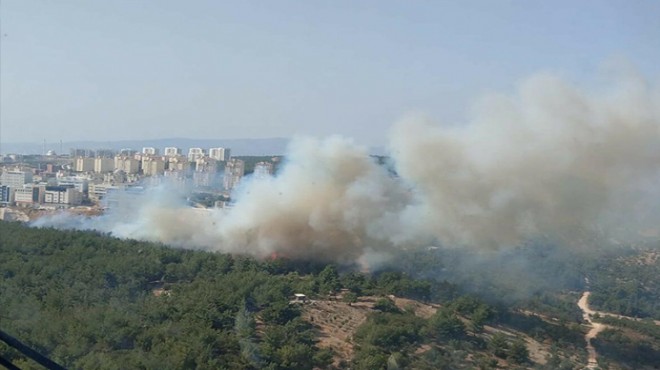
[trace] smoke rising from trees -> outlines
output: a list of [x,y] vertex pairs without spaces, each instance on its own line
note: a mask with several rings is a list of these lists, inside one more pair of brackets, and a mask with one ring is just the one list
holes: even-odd
[[[235,196],[236,206],[229,210],[196,211],[174,201],[171,193],[154,193],[126,203],[108,214],[74,226],[103,230],[118,236],[160,241],[183,247],[200,248],[265,257],[274,253],[290,257],[372,265],[391,252],[437,245],[485,250],[506,249],[540,237],[568,246],[596,234],[626,240],[657,230],[658,183],[660,166],[660,93],[638,77],[626,76],[599,93],[589,93],[553,75],[541,74],[524,81],[514,96],[490,95],[481,100],[470,123],[451,126],[441,125],[421,116],[410,116],[393,125],[389,150],[397,177],[367,155],[367,151],[347,138],[335,137],[324,139],[302,138],[291,141],[285,166],[275,178],[248,180]],[[40,220],[37,225],[72,225],[71,219]]]

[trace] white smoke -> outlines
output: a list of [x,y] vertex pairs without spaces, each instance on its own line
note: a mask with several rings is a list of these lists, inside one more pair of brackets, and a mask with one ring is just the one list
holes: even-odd
[[551,75],[537,75],[523,82],[516,97],[488,96],[478,105],[473,121],[461,126],[436,125],[422,117],[409,117],[396,124],[391,132],[391,154],[398,177],[394,177],[367,155],[367,150],[340,136],[323,139],[301,138],[293,141],[286,156],[287,162],[276,178],[254,179],[242,187],[233,210],[195,211],[181,204],[162,202],[168,197],[161,193],[130,204],[130,216],[101,218],[93,227],[119,236],[159,241],[175,245],[262,256],[276,253],[294,258],[306,258],[344,262],[379,260],[390,251],[423,246],[436,242],[446,245],[493,249],[517,245],[539,236],[568,242],[583,235],[608,230],[621,237],[621,229],[634,236],[641,228],[655,228],[660,220],[656,211],[660,162],[660,101],[658,93],[638,78],[628,77],[604,94],[587,93]]
[[523,83],[517,97],[490,96],[479,107],[475,120],[468,125],[448,128],[435,126],[422,119],[408,119],[395,127],[392,137],[393,154],[400,174],[414,186],[421,200],[411,214],[423,215],[418,231],[429,233],[448,243],[493,247],[518,244],[524,239],[538,235],[565,238],[627,219],[635,208],[652,199],[640,199],[635,203],[630,203],[640,183],[656,178],[660,167],[660,118],[657,92],[651,91],[640,81],[625,81],[614,94],[596,96],[587,94],[553,76],[539,74]]

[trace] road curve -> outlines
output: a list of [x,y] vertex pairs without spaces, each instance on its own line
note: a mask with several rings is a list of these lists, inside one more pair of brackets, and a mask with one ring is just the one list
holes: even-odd
[[588,354],[588,363],[586,369],[598,369],[597,357],[597,353],[591,341],[594,338],[602,331],[608,327],[606,325],[596,322],[591,319],[591,315],[593,315],[597,312],[590,309],[588,301],[591,292],[585,290],[578,302],[578,306],[583,312],[583,317],[586,322],[588,322],[591,328],[585,335],[586,347]]

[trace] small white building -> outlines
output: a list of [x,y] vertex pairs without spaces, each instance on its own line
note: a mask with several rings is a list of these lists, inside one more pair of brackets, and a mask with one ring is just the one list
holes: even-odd
[[14,191],[14,201],[17,206],[31,206],[40,203],[41,199],[41,194],[39,186],[26,185],[20,188],[16,188]]
[[82,193],[76,190],[75,188],[67,186],[50,186],[45,188],[44,197],[43,203],[49,205],[64,205],[73,206],[82,204],[83,197]]

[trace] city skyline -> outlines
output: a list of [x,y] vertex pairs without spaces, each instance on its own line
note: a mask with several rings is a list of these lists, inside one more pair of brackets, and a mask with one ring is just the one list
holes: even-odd
[[658,81],[660,52],[655,46],[660,40],[659,3],[637,1],[571,2],[442,2],[405,4],[391,1],[314,4],[299,2],[262,3],[197,1],[185,4],[178,1],[145,2],[125,1],[103,2],[72,1],[55,3],[5,0],[2,5],[1,95],[2,143],[41,142],[47,135],[55,141],[161,139],[174,137],[199,138],[254,138],[345,135],[366,146],[385,146],[388,128],[407,113],[424,113],[441,124],[464,124],[470,120],[472,106],[487,92],[511,93],[522,80],[538,72],[551,71],[588,89],[598,82],[608,63],[628,64],[651,82]]

